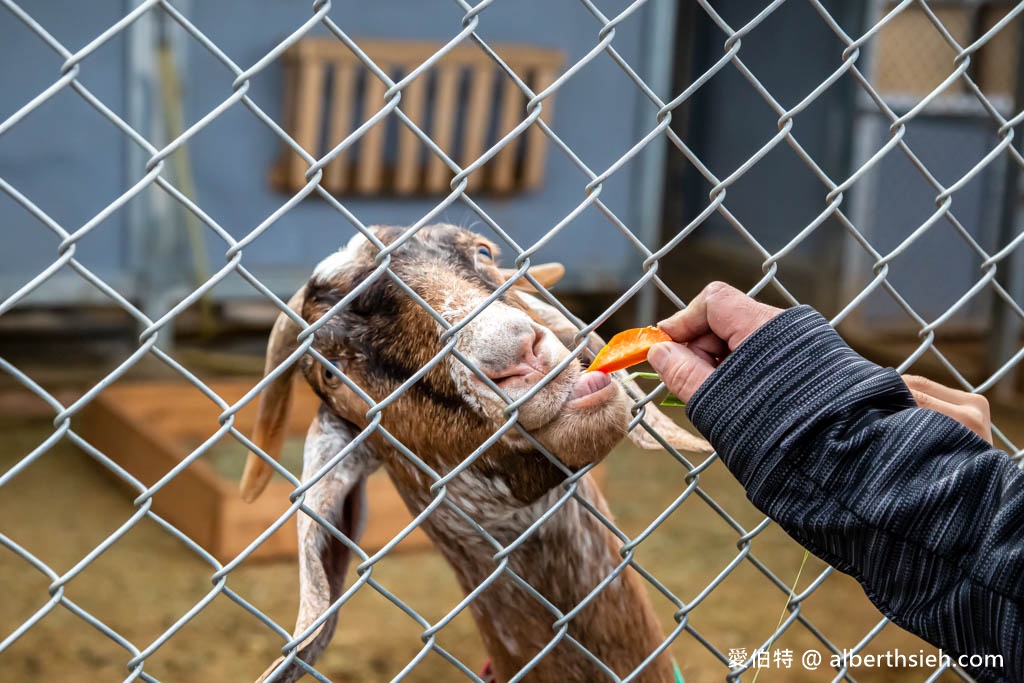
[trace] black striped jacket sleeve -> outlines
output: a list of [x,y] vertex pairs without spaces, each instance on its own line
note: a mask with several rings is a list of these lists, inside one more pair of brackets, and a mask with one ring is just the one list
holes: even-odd
[[951,654],[1000,654],[1003,668],[967,668],[979,681],[1024,681],[1024,474],[1012,459],[948,417],[918,407],[896,371],[882,368],[855,354],[814,309],[804,306],[787,310],[752,335],[727,357],[691,399],[686,412],[745,488],[751,501],[806,548],[860,582],[870,599],[891,620]]

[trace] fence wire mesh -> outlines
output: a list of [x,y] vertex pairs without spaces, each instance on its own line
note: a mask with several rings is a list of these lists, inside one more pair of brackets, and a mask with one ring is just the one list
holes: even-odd
[[[664,99],[617,49],[616,30],[646,7],[640,0],[611,15],[590,0],[579,0],[593,24],[594,44],[580,59],[565,65],[551,83],[535,93],[480,34],[494,0],[475,4],[454,0],[462,15],[449,40],[428,59],[397,80],[369,59],[329,0],[315,1],[308,18],[252,63],[239,64],[170,0],[144,0],[82,47],[64,45],[33,14],[33,6],[0,0],[7,13],[63,60],[52,81],[0,123],[0,136],[18,136],[18,125],[59,93],[71,90],[110,123],[147,159],[133,185],[78,228],[63,224],[2,177],[0,190],[60,240],[52,263],[2,300],[0,316],[16,308],[58,272],[72,271],[139,324],[138,347],[111,372],[72,402],[63,403],[32,376],[0,357],[2,371],[53,409],[53,432],[0,476],[0,495],[59,442],[73,443],[135,491],[134,513],[68,569],[58,572],[22,541],[0,534],[0,545],[50,581],[45,601],[31,616],[1,633],[0,655],[54,611],[66,610],[123,649],[128,680],[157,681],[148,661],[218,597],[228,598],[275,636],[288,665],[311,628],[294,636],[231,585],[232,573],[277,530],[304,514],[345,542],[355,557],[357,579],[329,609],[334,614],[358,591],[376,591],[421,629],[422,646],[400,671],[385,674],[399,681],[412,673],[427,655],[446,659],[452,679],[482,681],[477,662],[464,662],[442,643],[440,633],[498,579],[510,580],[550,613],[550,640],[512,679],[523,680],[558,645],[586,649],[569,631],[570,622],[625,570],[636,570],[657,600],[671,604],[674,625],[659,648],[632,672],[616,672],[591,654],[591,661],[609,680],[633,680],[662,649],[681,645],[706,649],[720,665],[719,674],[730,681],[753,677],[757,653],[707,636],[693,618],[714,592],[737,590],[728,581],[742,565],[755,568],[771,585],[770,599],[786,605],[785,619],[762,626],[766,650],[792,630],[806,630],[826,652],[842,659],[820,679],[855,680],[847,659],[866,650],[888,624],[882,618],[852,645],[819,628],[802,608],[834,572],[827,567],[791,597],[791,577],[778,574],[757,556],[758,540],[771,526],[767,518],[751,526],[726,510],[700,483],[717,456],[697,461],[669,447],[670,454],[682,467],[678,497],[638,534],[627,535],[580,493],[580,481],[591,469],[571,473],[519,423],[519,410],[541,387],[506,405],[503,426],[456,467],[438,472],[381,425],[381,415],[419,378],[454,357],[500,394],[500,389],[455,346],[460,332],[504,293],[500,289],[453,325],[391,269],[393,253],[455,205],[466,209],[499,240],[522,278],[540,251],[589,209],[595,209],[629,241],[642,263],[643,273],[591,322],[580,321],[534,279],[545,300],[579,325],[575,357],[583,352],[583,339],[644,290],[655,289],[677,307],[684,305],[660,263],[713,216],[721,217],[758,257],[763,270],[750,295],[773,290],[794,305],[798,302],[787,287],[784,259],[831,220],[843,227],[855,259],[870,271],[830,320],[836,326],[854,314],[873,296],[884,295],[914,322],[918,340],[898,368],[904,371],[926,355],[938,361],[966,390],[985,393],[1001,381],[1011,382],[1024,354],[1015,335],[984,379],[972,383],[937,342],[937,331],[967,306],[986,297],[998,305],[1001,323],[1016,334],[1024,317],[1020,295],[1002,275],[1024,242],[1015,201],[1006,202],[1010,228],[996,244],[983,245],[957,216],[957,195],[984,171],[1004,163],[1010,170],[1024,167],[1018,136],[1024,112],[992,97],[981,81],[992,77],[977,64],[986,47],[1020,27],[1024,3],[998,5],[1002,10],[971,35],[951,26],[950,3],[873,3],[865,30],[851,34],[823,1],[808,3],[843,46],[835,71],[794,103],[779,102],[745,58],[742,42],[785,3],[769,2],[741,25],[730,24],[705,0],[694,3],[722,37],[720,55],[681,90]],[[316,333],[378,279],[389,279],[442,326],[442,350],[391,395],[377,401],[343,374],[340,379],[365,401],[368,426],[353,443],[374,436],[386,441],[430,482],[427,508],[376,553],[366,553],[309,503],[309,489],[328,473],[328,466],[304,482],[276,462],[272,467],[294,487],[290,508],[231,560],[223,562],[152,509],[152,497],[224,438],[257,447],[236,425],[236,413],[259,396],[274,377],[305,354],[333,372],[334,365],[313,346]],[[164,347],[172,323],[229,276],[238,276],[284,313],[289,306],[242,261],[247,247],[274,227],[277,221],[309,196],[317,196],[378,249],[371,276],[311,325],[290,314],[302,328],[298,349],[238,401],[227,401]],[[221,102],[163,145],[149,139],[85,84],[90,56],[150,12],[166,15],[206,52],[235,75]],[[225,264],[166,311],[152,315],[85,264],[78,253],[104,221],[149,188],[158,188],[225,245]],[[73,429],[74,417],[146,356],[154,356],[220,408],[219,429],[149,487]],[[242,105],[308,166],[305,185],[238,240],[171,179],[169,158],[235,105]],[[68,585],[143,521],[152,521],[209,567],[210,589],[150,642],[133,642],[69,596]],[[314,30],[345,44],[385,87],[378,110],[319,158],[303,147],[249,95],[251,81]],[[391,244],[384,244],[345,203],[322,187],[325,169],[386,118],[412,134],[453,173],[449,193]],[[461,164],[403,109],[403,94],[452,49],[473,44],[513,81],[528,101],[515,126],[469,164]],[[374,567],[439,507],[461,519],[493,549],[494,570],[440,619],[427,619],[375,577]],[[489,214],[467,189],[472,175],[534,127],[542,131],[554,155],[564,155],[584,176],[577,205],[533,244],[518,244],[512,231]],[[511,543],[501,543],[450,497],[448,487],[505,433],[519,433],[564,470],[566,478],[551,509]],[[610,57],[646,101],[647,133],[605,168],[591,168],[542,114],[545,104],[592,61]],[[507,558],[561,508],[578,503],[619,538],[621,560],[571,611],[560,610],[512,569]],[[777,116],[777,132],[729,173],[716,175],[673,126],[673,114],[725,69],[738,73]],[[645,151],[660,145],[695,168],[712,189],[690,223],[667,228],[658,243],[644,243],[632,225],[602,200],[602,187]],[[810,224],[794,226],[783,247],[771,248],[729,208],[729,188],[779,147],[793,151],[820,182],[822,210]],[[666,585],[637,559],[637,549],[687,501],[700,501],[729,527],[736,550],[705,585]],[[936,317],[921,315],[892,282],[894,263],[939,224],[951,227],[981,265],[968,289]],[[861,108],[886,123],[886,138],[857,154],[847,177],[831,177],[801,143],[800,117],[841,80],[855,82]],[[882,250],[851,209],[850,195],[884,160],[901,155],[933,191],[935,210],[893,247]],[[928,107],[941,106],[955,90],[995,133],[995,143],[958,178],[941,183],[908,140],[908,128]],[[884,89],[911,77],[871,69],[872,48],[887,26],[908,22],[949,51],[937,79],[921,78],[902,92],[899,104]],[[656,390],[634,397],[633,429],[650,429],[643,409],[660,395]],[[1024,453],[996,424],[996,442],[1019,461]],[[945,673],[968,678],[959,668],[944,666],[915,674],[930,681]],[[1009,171],[1007,194],[1015,196],[1017,171]],[[313,667],[302,665],[314,679],[328,680]],[[336,465],[352,448],[345,448],[327,464]]]

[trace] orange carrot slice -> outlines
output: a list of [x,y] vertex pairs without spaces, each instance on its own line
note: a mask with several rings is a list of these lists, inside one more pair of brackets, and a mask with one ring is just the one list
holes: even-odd
[[599,352],[587,371],[596,371],[609,373],[635,365],[645,361],[649,350],[654,344],[673,340],[670,336],[658,328],[651,326],[642,328],[630,329],[615,335]]

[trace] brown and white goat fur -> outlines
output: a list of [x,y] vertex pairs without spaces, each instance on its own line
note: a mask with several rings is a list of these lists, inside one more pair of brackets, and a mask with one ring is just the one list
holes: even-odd
[[[597,373],[584,373],[578,358],[551,378],[551,369],[569,356],[577,329],[553,307],[527,292],[524,280],[498,297],[460,331],[455,347],[514,401],[541,382],[547,383],[518,409],[518,423],[565,466],[550,461],[516,429],[510,429],[446,486],[445,497],[504,546],[513,542],[563,495],[566,472],[600,461],[625,436],[631,402],[620,383]],[[664,640],[641,578],[628,567],[593,597],[591,591],[620,565],[620,540],[577,499],[569,499],[508,556],[508,568],[564,614],[590,599],[568,624],[568,635],[621,677],[635,673],[638,681],[671,681],[672,663],[664,651],[637,670]],[[303,478],[306,482],[347,447],[349,451],[307,492],[306,505],[351,540],[358,541],[365,520],[365,477],[383,465],[411,513],[419,515],[436,496],[430,490],[432,480],[374,428],[351,445],[367,426],[368,405],[330,369],[306,353],[296,364],[323,402],[305,443]],[[375,401],[386,398],[441,351],[443,327],[385,273],[373,281],[316,331],[312,346]],[[505,424],[507,402],[451,354],[383,409],[379,424],[440,476],[449,473]],[[452,325],[461,322],[511,276],[496,266],[497,247],[484,238],[451,225],[425,226],[391,253],[390,270]],[[469,606],[500,682],[517,675],[555,636],[553,613],[503,571]],[[310,634],[299,644],[297,656],[311,665],[325,648],[337,623],[337,609],[311,629],[343,592],[350,551],[334,533],[305,514],[300,514],[300,606],[295,635]],[[325,259],[289,304],[294,312],[311,325],[374,273],[376,246],[359,235],[343,249]],[[495,550],[462,516],[442,503],[423,522],[421,526],[447,560],[465,593],[474,590],[496,571]],[[563,638],[527,675],[533,681],[597,681],[607,678],[598,665],[568,638]],[[290,370],[283,371],[263,391],[254,442],[270,456],[280,454],[291,386]],[[283,313],[272,331],[266,368],[275,371],[298,347],[299,327]],[[708,446],[649,405],[646,418],[669,443],[682,449],[708,451]],[[270,464],[250,453],[242,485],[243,498],[253,500],[273,474]],[[578,496],[609,518],[610,511],[590,475],[579,481]],[[282,657],[263,674],[279,681],[295,681],[304,670]],[[550,264],[530,271],[543,286],[560,277],[562,267]],[[404,230],[377,226],[371,231],[384,245],[392,244]],[[647,432],[630,435],[644,447],[659,447]],[[588,356],[602,345],[595,335],[589,341]]]

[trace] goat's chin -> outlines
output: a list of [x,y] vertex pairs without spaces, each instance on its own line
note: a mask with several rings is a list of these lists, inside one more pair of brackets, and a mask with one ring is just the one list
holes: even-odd
[[567,466],[575,468],[602,461],[625,435],[629,420],[629,399],[617,383],[611,382],[606,386],[577,398],[570,397],[565,403],[556,418],[534,433],[539,442]]

